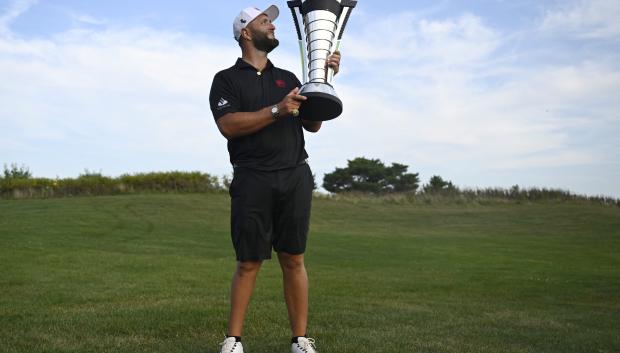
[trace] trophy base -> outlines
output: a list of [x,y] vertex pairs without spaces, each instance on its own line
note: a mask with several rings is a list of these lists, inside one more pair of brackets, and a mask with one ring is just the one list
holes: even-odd
[[315,121],[325,121],[333,119],[341,115],[343,108],[342,102],[338,97],[333,87],[326,83],[307,83],[302,86],[299,94],[307,97],[307,100],[302,103],[299,109],[300,119]]

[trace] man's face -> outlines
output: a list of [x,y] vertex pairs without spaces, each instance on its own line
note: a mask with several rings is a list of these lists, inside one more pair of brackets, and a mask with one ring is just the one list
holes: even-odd
[[246,28],[250,31],[255,48],[261,51],[268,53],[275,49],[279,45],[279,41],[275,36],[275,27],[266,15],[262,14],[251,22]]

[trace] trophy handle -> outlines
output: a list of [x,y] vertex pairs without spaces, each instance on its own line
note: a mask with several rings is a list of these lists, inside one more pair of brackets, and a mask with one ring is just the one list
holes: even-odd
[[341,40],[345,28],[350,16],[352,9],[356,6],[357,2],[358,1],[342,0],[340,4],[344,7],[343,11],[345,11],[344,15],[341,15],[341,19],[343,17],[345,18],[339,23],[339,27],[337,30],[338,35],[337,40]]
[[[339,2],[343,7],[343,11],[340,17],[339,23],[335,33],[336,41],[332,53],[339,50],[342,37],[347,23],[352,10],[356,5],[357,1],[343,0]],[[333,81],[334,74],[334,70],[332,68],[328,68],[327,73],[327,82],[330,83]]]
[[288,1],[287,3],[291,11],[296,29],[297,33],[300,52],[302,71],[302,83],[307,82],[307,75],[306,53],[305,44],[302,35],[302,31],[300,25],[301,22],[298,16],[298,13],[294,10],[298,9],[301,16],[301,12],[302,0],[296,0],[294,1]]

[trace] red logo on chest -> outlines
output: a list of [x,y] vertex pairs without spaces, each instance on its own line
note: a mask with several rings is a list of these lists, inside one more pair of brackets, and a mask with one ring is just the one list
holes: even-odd
[[275,81],[277,86],[281,88],[285,88],[286,86],[285,81],[283,80],[277,80]]

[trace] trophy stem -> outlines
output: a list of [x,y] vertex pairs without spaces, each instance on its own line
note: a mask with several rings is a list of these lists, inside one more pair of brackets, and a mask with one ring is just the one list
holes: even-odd
[[307,72],[306,57],[304,41],[303,40],[299,40],[299,44],[301,60],[302,70],[302,77],[304,81],[307,76]]

